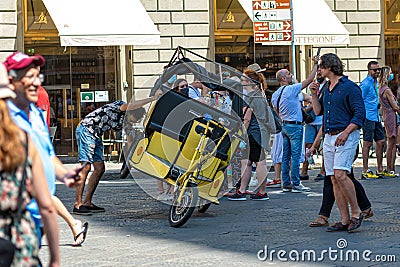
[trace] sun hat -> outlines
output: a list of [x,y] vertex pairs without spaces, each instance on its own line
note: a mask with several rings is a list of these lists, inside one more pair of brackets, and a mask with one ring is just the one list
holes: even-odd
[[267,70],[264,68],[265,69],[261,69],[260,65],[258,63],[254,63],[250,65],[247,67],[247,68],[256,72],[261,72]]
[[0,99],[9,98],[15,98],[16,95],[15,94],[8,86],[9,82],[8,76],[6,68],[3,64],[0,64]]
[[23,53],[19,52],[14,52],[12,55],[8,56],[6,60],[3,63],[8,71],[13,70],[11,69],[17,70],[22,69],[27,67],[31,64],[33,63],[37,66],[43,66],[45,62],[45,59],[40,55],[29,56]]

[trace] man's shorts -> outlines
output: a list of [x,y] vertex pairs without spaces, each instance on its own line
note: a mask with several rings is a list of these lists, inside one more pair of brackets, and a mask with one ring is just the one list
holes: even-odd
[[319,130],[321,127],[321,125],[314,125],[306,124],[305,127],[305,143],[308,144],[313,144],[314,141],[317,135]]
[[78,154],[79,162],[91,162],[89,163],[98,162],[104,162],[103,155],[103,143],[101,138],[96,138],[85,126],[79,125],[76,129],[76,136],[78,147]]
[[324,160],[326,175],[334,175],[334,170],[344,170],[350,173],[354,157],[359,143],[360,135],[359,130],[355,130],[349,135],[347,140],[343,146],[335,146],[335,142],[337,138],[341,133],[334,135],[325,134],[323,146]]
[[373,142],[374,140],[377,141],[385,139],[383,127],[381,122],[372,121],[367,119],[364,122],[362,129],[363,131],[363,139],[364,141]]
[[282,163],[283,147],[283,140],[282,133],[277,133],[276,135],[275,133],[271,152],[271,156],[272,162],[273,164]]
[[[282,163],[283,151],[283,138],[282,133],[277,133],[276,135],[275,133],[271,152],[271,156],[272,164],[275,164]],[[304,163],[305,159],[305,154],[304,137],[304,133],[303,135],[302,150],[301,152],[300,163]]]

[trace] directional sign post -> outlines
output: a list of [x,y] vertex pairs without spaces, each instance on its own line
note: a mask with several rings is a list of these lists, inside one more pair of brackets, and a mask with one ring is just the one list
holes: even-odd
[[290,10],[291,4],[290,0],[276,0],[272,1],[252,0],[253,8],[253,19],[254,39],[255,43],[261,43],[271,45],[290,45],[292,42],[292,18]]

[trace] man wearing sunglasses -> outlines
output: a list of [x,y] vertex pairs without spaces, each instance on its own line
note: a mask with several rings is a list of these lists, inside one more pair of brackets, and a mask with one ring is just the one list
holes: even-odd
[[[383,161],[383,152],[385,141],[384,133],[379,114],[379,107],[380,109],[378,90],[378,83],[377,79],[380,73],[381,69],[377,61],[370,61],[367,65],[368,73],[365,79],[360,83],[360,87],[362,90],[362,95],[366,111],[366,120],[365,120],[362,128],[363,132],[363,146],[362,150],[363,160],[363,168],[362,179],[371,179],[378,178],[384,174],[382,163]],[[374,140],[376,144],[376,154],[378,169],[376,174],[368,168],[369,152]]]

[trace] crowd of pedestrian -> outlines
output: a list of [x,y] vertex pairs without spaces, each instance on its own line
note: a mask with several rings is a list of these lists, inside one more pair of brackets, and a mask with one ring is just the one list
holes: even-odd
[[[247,136],[247,143],[241,144],[232,157],[231,168],[236,177],[233,182],[234,192],[226,194],[229,200],[244,201],[249,193],[252,200],[269,200],[268,187],[280,186],[283,192],[303,193],[311,191],[300,181],[309,179],[308,168],[314,153],[319,152],[323,157],[323,165],[315,181],[324,180],[321,208],[316,219],[310,223],[311,227],[328,226],[327,231],[353,231],[359,228],[364,220],[373,216],[372,206],[363,187],[353,175],[352,162],[357,156],[362,128],[363,179],[398,176],[395,171],[396,146],[400,108],[397,102],[397,98],[387,84],[395,78],[389,66],[380,67],[377,61],[368,62],[368,75],[358,86],[343,74],[344,66],[337,54],[328,53],[313,58],[314,64],[309,76],[304,81],[297,83],[288,69],[281,69],[275,74],[280,86],[272,96],[271,104],[281,119],[282,131],[273,135],[272,150],[262,134],[263,128],[256,116],[266,116],[265,111],[256,110],[265,103],[266,80],[259,65],[255,64],[244,70],[242,77],[231,77],[228,71],[223,73],[223,79],[231,79],[241,84],[243,91],[243,130]],[[69,224],[74,238],[73,246],[79,246],[85,241],[89,225],[74,218],[55,195],[55,179],[70,187],[76,187],[76,198],[72,213],[80,215],[88,215],[106,210],[92,202],[93,195],[105,170],[102,137],[106,131],[122,129],[126,116],[133,121],[138,121],[144,114],[143,106],[157,99],[163,92],[159,89],[152,97],[128,103],[118,100],[103,106],[91,112],[81,121],[76,130],[80,165],[69,171],[56,156],[49,134],[50,107],[46,90],[41,87],[42,79],[40,68],[46,63],[42,55],[30,56],[15,51],[0,66],[0,160],[2,198],[0,202],[0,234],[1,252],[10,257],[1,256],[0,263],[18,266],[39,266],[38,251],[41,245],[41,237],[45,234],[50,252],[50,266],[59,266],[57,213]],[[231,114],[232,100],[228,91],[211,91],[196,77],[190,85],[186,79],[174,76],[165,83],[165,87]],[[375,173],[368,167],[370,151],[374,141],[378,167]],[[328,222],[335,201],[340,212],[341,220],[329,227]],[[273,180],[267,179],[269,168],[266,161],[270,149],[275,171]],[[254,169],[258,189],[254,192],[248,190]],[[92,166],[93,170],[83,199],[85,183]],[[162,183],[158,187],[160,194],[166,192],[171,195],[171,188],[164,190]],[[383,168],[384,153],[386,153],[387,167]],[[311,116],[313,120],[305,122],[305,116]],[[311,94],[304,93],[304,89],[310,90]],[[13,249],[3,252],[8,247]]]

